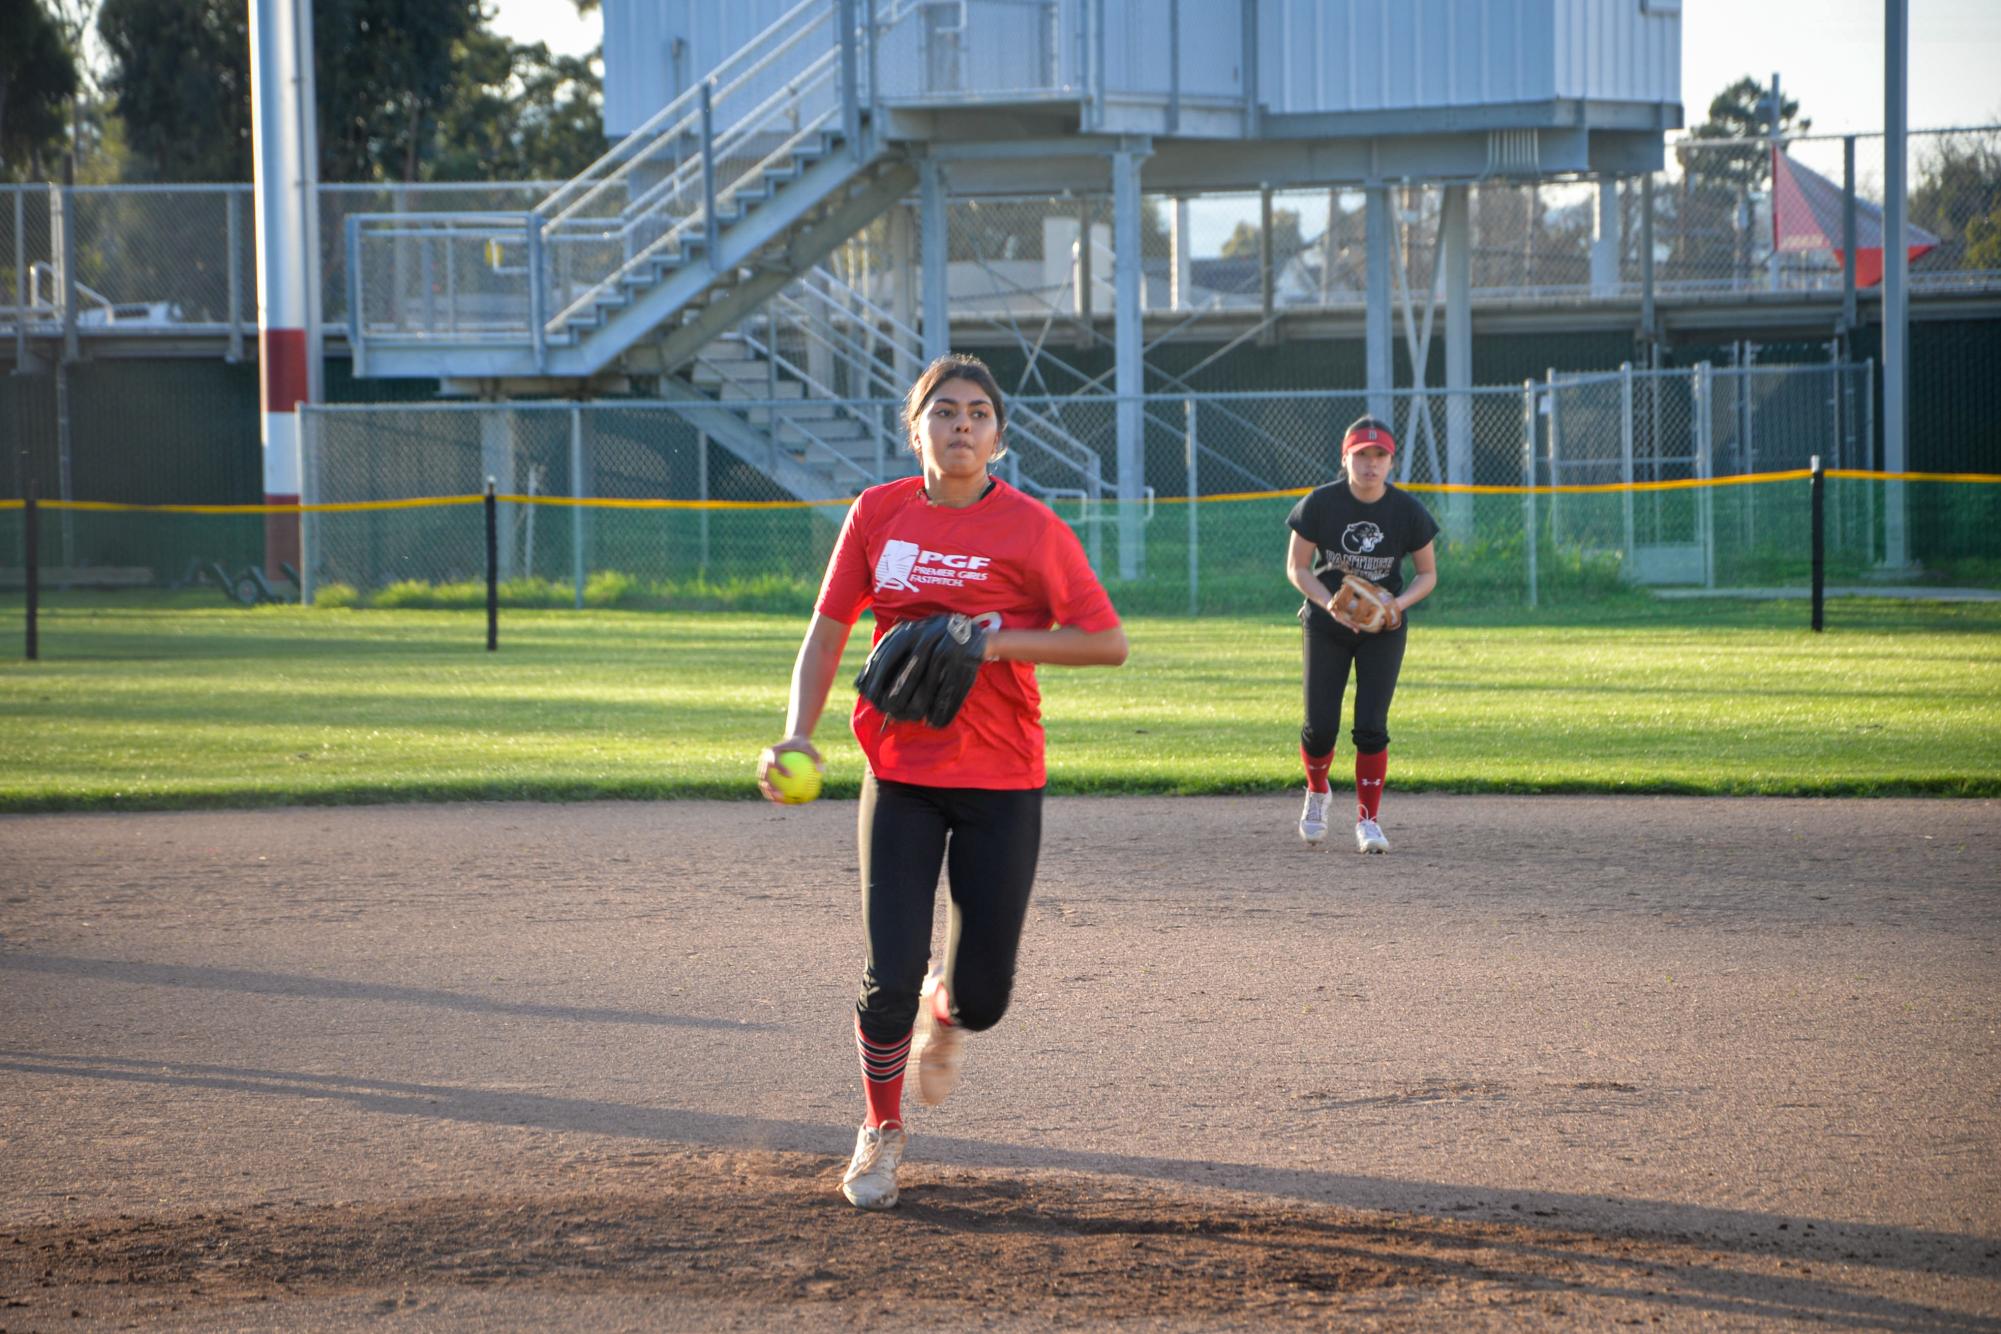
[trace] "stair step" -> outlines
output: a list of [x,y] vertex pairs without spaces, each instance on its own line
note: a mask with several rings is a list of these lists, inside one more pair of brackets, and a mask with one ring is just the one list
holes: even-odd
[[805,387],[796,381],[779,380],[774,383],[769,381],[752,384],[729,381],[721,381],[719,398],[723,401],[766,400],[796,400],[805,398]]
[[[717,365],[702,361],[695,364],[689,376],[695,383],[712,386],[722,384],[760,390],[769,383],[768,373],[761,364],[727,362]],[[749,396],[763,397],[761,392]]]
[[[793,422],[788,415],[779,422],[777,437],[783,445],[805,444],[812,439],[848,456],[864,452],[872,457],[874,450],[873,438],[857,423],[819,424],[802,424]],[[855,446],[852,450],[843,446]]]
[[704,364],[729,366],[744,365],[757,367],[759,375],[763,373],[763,361],[755,351],[740,342],[731,339],[716,341],[703,350]]

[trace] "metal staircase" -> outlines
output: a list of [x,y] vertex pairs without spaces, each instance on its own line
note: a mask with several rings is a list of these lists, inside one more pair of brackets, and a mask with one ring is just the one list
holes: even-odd
[[[832,497],[915,470],[900,416],[901,399],[924,354],[921,335],[823,266],[769,296],[756,315],[725,335],[706,341],[684,376],[662,376],[662,394],[700,411],[699,423],[716,441],[802,496]],[[998,468],[1013,484],[1048,501],[1074,501],[1080,522],[1091,523],[1105,491],[1101,458],[1046,413],[1013,402],[1007,429],[1010,450]]]
[[[877,42],[907,17],[922,15],[923,0],[803,0],[581,174],[524,214],[355,215],[347,221],[350,332],[356,375],[430,377],[515,390],[584,384],[609,373],[658,375],[661,395],[712,439],[802,498],[828,499],[913,470],[896,406],[923,358],[923,338],[818,262],[919,184],[915,165],[880,142],[869,106]],[[1104,491],[1100,458],[1049,416],[1021,409],[1011,413],[1006,476],[1046,500],[1074,500],[1086,522]]]
[[917,184],[916,168],[880,145],[861,83],[879,33],[897,22],[905,5],[882,4],[874,22],[858,23],[856,0],[803,0],[578,176],[526,213],[362,214],[347,220],[350,332],[357,375],[508,381],[581,380],[620,369],[626,352],[645,341],[655,363],[680,365]]

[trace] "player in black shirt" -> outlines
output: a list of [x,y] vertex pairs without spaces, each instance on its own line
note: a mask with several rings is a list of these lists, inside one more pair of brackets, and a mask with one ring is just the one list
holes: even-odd
[[[1345,476],[1305,495],[1289,514],[1288,577],[1306,599],[1302,606],[1305,721],[1301,731],[1301,755],[1309,782],[1297,830],[1309,845],[1324,839],[1332,794],[1328,779],[1350,667],[1356,680],[1353,728],[1358,815],[1356,840],[1359,853],[1386,853],[1390,848],[1378,822],[1389,740],[1387,717],[1404,654],[1408,619],[1389,630],[1366,634],[1330,611],[1334,591],[1349,572],[1382,586],[1406,612],[1435,588],[1435,519],[1414,497],[1388,483],[1395,442],[1385,424],[1366,415],[1348,428],[1341,445]],[[1407,555],[1416,573],[1406,586],[1401,567]]]

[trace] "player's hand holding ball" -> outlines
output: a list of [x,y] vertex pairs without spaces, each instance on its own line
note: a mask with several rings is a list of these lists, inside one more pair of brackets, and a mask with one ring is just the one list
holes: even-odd
[[760,757],[758,767],[758,786],[768,800],[780,805],[797,805],[812,802],[822,790],[822,759],[805,738],[793,737],[765,750]]

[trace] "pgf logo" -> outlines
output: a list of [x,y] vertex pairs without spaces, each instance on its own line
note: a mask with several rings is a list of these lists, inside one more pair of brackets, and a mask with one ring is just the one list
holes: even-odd
[[919,585],[961,587],[968,582],[983,581],[989,577],[985,570],[991,563],[991,558],[940,552],[923,548],[914,543],[889,538],[875,564],[874,579],[876,591],[912,590]]
[[887,542],[876,564],[874,575],[875,588],[878,592],[888,590],[905,590],[912,587],[909,577],[921,551],[917,544],[892,539]]

